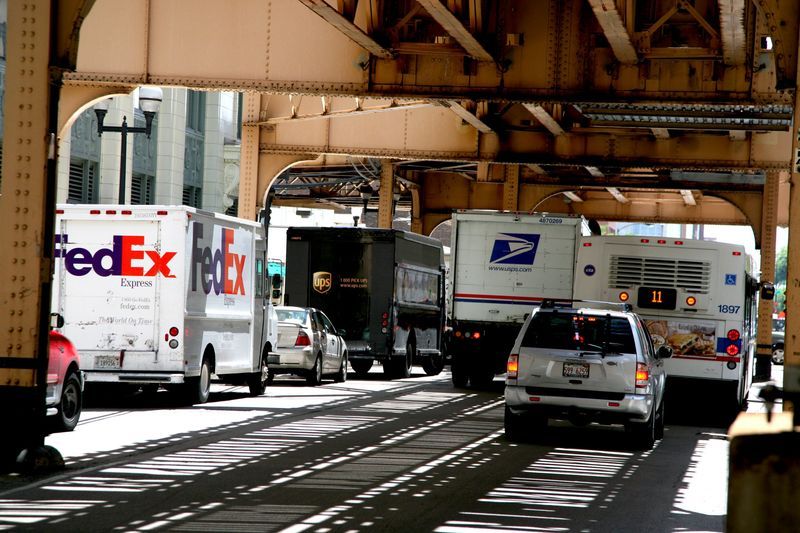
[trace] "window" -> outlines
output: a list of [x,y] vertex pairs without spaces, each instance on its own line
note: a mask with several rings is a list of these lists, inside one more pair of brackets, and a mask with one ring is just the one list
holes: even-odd
[[264,261],[260,258],[256,258],[256,271],[255,298],[263,298],[264,294]]
[[571,350],[596,351],[610,351],[622,353],[636,353],[635,343],[630,324],[627,319],[623,318],[562,313],[545,313],[539,312],[532,318],[521,345],[528,347]]
[[205,92],[199,91],[187,90],[187,106],[186,125],[187,129],[193,130],[200,133],[204,132],[205,114],[205,108],[206,96]]
[[226,209],[225,214],[231,216],[238,216],[238,197],[233,199],[233,202],[231,206]]
[[138,174],[132,174],[131,195],[131,204],[136,205],[150,205],[154,204],[154,190],[155,180],[154,176],[149,176]]
[[184,206],[185,205],[197,208],[201,208],[202,206],[201,200],[202,196],[202,188],[194,186],[184,186],[183,193],[183,198],[182,202]]
[[96,162],[77,159],[70,160],[69,175],[67,203],[97,203],[98,199],[98,165]]

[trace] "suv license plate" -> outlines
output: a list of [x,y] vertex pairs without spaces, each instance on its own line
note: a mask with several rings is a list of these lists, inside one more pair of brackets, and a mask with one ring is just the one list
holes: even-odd
[[564,363],[563,370],[563,377],[585,378],[589,378],[589,370],[590,368],[588,363]]
[[120,368],[120,357],[117,355],[99,355],[94,358],[95,368],[98,369],[109,369],[107,368],[115,369]]

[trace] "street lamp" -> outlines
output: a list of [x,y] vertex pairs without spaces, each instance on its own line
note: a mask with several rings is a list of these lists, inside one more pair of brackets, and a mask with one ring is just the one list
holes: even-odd
[[105,99],[95,104],[94,109],[98,124],[97,129],[99,137],[105,132],[121,132],[120,176],[119,185],[119,204],[125,204],[125,189],[127,150],[127,133],[145,133],[149,139],[151,134],[153,118],[158,111],[162,100],[162,90],[158,87],[141,87],[139,91],[139,105],[145,116],[146,127],[129,127],[127,123],[127,117],[123,115],[122,126],[104,126],[104,119],[110,105],[110,99]]
[[365,227],[367,224],[367,217],[366,219],[368,205],[369,201],[373,195],[373,190],[370,184],[366,183],[362,183],[358,189],[364,205],[362,216]]

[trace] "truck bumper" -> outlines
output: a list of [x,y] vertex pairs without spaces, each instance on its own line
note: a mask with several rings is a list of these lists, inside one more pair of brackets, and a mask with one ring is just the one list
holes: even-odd
[[117,373],[101,372],[85,371],[85,383],[124,383],[131,384],[135,383],[140,384],[181,384],[185,382],[185,378],[184,374],[172,373],[136,373],[134,372],[121,374]]

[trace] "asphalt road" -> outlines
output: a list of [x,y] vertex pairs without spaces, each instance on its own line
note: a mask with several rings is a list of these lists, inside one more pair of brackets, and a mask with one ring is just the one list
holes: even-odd
[[726,505],[727,459],[726,420],[711,413],[698,417],[697,405],[668,414],[666,436],[649,453],[630,449],[623,428],[592,426],[581,428],[551,421],[547,434],[531,443],[507,442],[502,432],[502,381],[498,379],[490,392],[453,389],[448,372],[428,378],[417,369],[414,378],[385,382],[377,371],[368,378],[313,388],[296,379],[277,379],[264,396],[251,399],[244,388],[214,386],[209,404],[183,408],[166,392],[128,397],[107,405],[88,408],[75,432],[50,436],[46,443],[57,447],[69,463],[65,472],[41,477],[0,476],[0,531],[298,531],[499,532],[564,531],[598,532],[723,531]]

